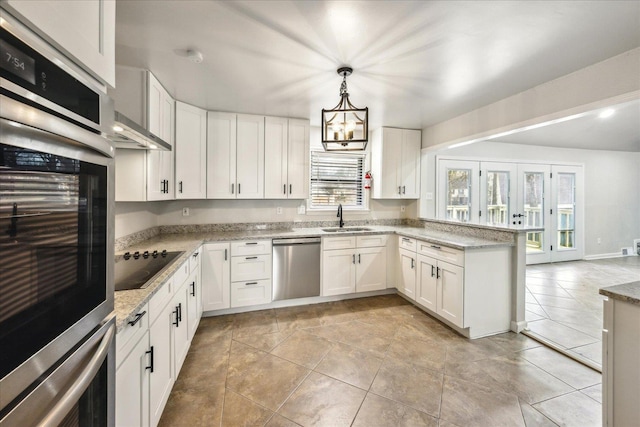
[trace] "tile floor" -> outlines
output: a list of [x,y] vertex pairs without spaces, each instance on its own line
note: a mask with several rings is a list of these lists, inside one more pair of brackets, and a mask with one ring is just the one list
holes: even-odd
[[601,366],[601,341],[603,314],[602,296],[598,292],[598,288],[640,280],[640,257],[633,256],[590,261],[580,261],[526,266],[526,317],[530,331],[554,343],[568,352]]
[[441,426],[597,426],[601,424],[601,375],[594,371],[521,335],[510,333],[469,341],[409,304],[396,294],[298,307],[277,309],[202,319],[188,356],[177,380],[160,423],[164,426],[367,426]]

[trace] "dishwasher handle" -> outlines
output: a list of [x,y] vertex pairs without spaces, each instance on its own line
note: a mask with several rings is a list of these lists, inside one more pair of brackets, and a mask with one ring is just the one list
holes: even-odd
[[272,242],[273,246],[282,246],[308,244],[317,244],[321,243],[321,237],[314,237],[312,238],[297,238],[275,239]]

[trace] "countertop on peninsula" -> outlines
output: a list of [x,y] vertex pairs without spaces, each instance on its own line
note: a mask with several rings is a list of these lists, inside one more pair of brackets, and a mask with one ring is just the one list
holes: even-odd
[[509,247],[514,245],[513,241],[501,241],[421,228],[404,226],[373,226],[366,226],[370,231],[325,232],[322,228],[304,228],[234,231],[189,232],[187,227],[184,233],[161,234],[130,246],[118,253],[152,250],[185,251],[182,255],[177,258],[158,276],[144,289],[116,291],[114,301],[117,331],[121,331],[127,321],[131,320],[176,270],[204,243],[240,240],[309,237],[324,237],[354,235],[396,234],[463,250],[470,250],[494,247]]
[[602,288],[599,291],[600,294],[608,297],[614,299],[630,303],[630,304],[639,305],[640,307],[640,281],[633,282]]

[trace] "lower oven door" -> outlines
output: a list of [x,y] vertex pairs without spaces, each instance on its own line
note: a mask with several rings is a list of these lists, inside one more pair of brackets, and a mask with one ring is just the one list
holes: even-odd
[[114,426],[115,419],[115,316],[107,319],[90,335],[56,364],[37,382],[21,396],[0,412],[0,426],[66,426],[91,427]]

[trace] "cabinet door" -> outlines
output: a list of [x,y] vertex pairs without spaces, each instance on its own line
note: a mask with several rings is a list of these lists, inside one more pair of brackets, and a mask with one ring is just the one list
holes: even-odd
[[207,112],[207,198],[212,199],[231,199],[236,198],[236,115],[227,113]]
[[153,372],[150,373],[149,384],[150,426],[156,426],[160,420],[163,410],[168,399],[175,379],[173,375],[172,347],[171,343],[172,337],[171,329],[174,318],[173,306],[170,302],[162,312],[149,329],[149,338],[150,348],[153,353]]
[[208,311],[230,308],[230,247],[229,243],[217,243],[203,245],[201,264],[202,272],[202,299],[203,311]]
[[433,311],[434,313],[437,312],[437,270],[436,272],[437,265],[436,259],[422,255],[417,255],[417,290],[416,301],[426,308]]
[[288,119],[284,118],[270,117],[265,117],[265,173],[264,182],[266,199],[286,199],[289,193],[288,182]]
[[22,20],[30,21],[36,32],[47,36],[64,51],[77,60],[97,78],[115,88],[115,12],[116,2],[109,0],[24,1],[14,0],[8,0],[3,6],[22,16]]
[[149,333],[147,330],[116,371],[116,426],[140,426],[145,427],[149,425],[149,371],[147,368],[150,362],[150,357],[147,352],[149,349]]
[[382,148],[380,153],[382,166],[382,170],[377,173],[378,177],[374,176],[374,185],[381,185],[377,197],[377,198],[388,199],[400,199],[402,190],[401,186],[400,169],[402,165],[402,129],[382,128]]
[[265,159],[264,146],[264,116],[244,115],[237,115],[236,155],[236,183],[237,187],[236,198],[241,199],[264,199],[264,163]]
[[457,326],[464,327],[463,316],[464,274],[464,269],[460,267],[444,262],[438,260],[437,267],[438,285],[437,308],[437,313]]
[[289,199],[305,199],[308,197],[309,175],[309,158],[310,152],[309,147],[310,129],[308,120],[289,119],[288,130],[288,185],[287,190]]
[[187,290],[187,315],[186,322],[189,330],[188,339],[190,342],[194,335],[199,323],[201,311],[201,307],[200,288],[199,283],[200,279],[198,276],[197,272],[194,271],[187,280],[186,284]]
[[177,101],[176,106],[176,132],[175,155],[175,199],[206,199],[206,147],[207,139],[206,130],[207,124],[206,111]]
[[188,351],[190,343],[189,339],[188,316],[188,295],[191,289],[191,286],[182,286],[175,295],[170,306],[173,310],[172,325],[172,337],[174,378],[177,378]]
[[[153,74],[148,73],[148,98],[147,125],[150,132],[172,145],[175,114],[174,101]],[[147,201],[173,199],[173,151],[149,150],[147,154]]]
[[402,131],[401,173],[400,178],[402,189],[402,198],[413,199],[418,199],[420,191],[420,162],[421,140],[421,131],[417,130],[405,130]]
[[358,248],[356,259],[356,292],[364,292],[385,289],[386,287],[387,264],[386,260],[387,256],[387,247],[370,247],[368,248]]
[[325,296],[354,293],[356,289],[355,283],[356,281],[356,257],[354,249],[345,249],[341,250],[333,250],[323,251],[322,260],[322,295]]
[[231,285],[231,307],[240,307],[271,303],[272,299],[272,288],[270,279],[265,279],[263,280],[254,280],[242,282],[233,282]]
[[400,261],[400,266],[399,291],[409,298],[416,300],[416,256],[415,252],[408,251],[404,249],[399,249]]

